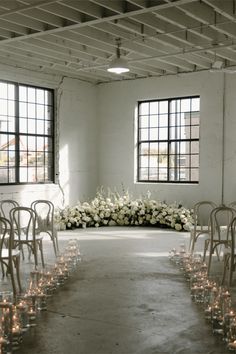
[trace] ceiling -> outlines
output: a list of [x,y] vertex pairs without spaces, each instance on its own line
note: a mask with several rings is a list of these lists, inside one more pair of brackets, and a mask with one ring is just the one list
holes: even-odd
[[[216,61],[216,72],[220,66],[222,71],[236,71],[236,0],[43,0],[0,0],[0,63],[36,71],[76,78],[95,84],[105,82],[128,79],[133,79],[176,74],[184,72],[193,72],[205,70],[211,70]],[[109,64],[116,56],[117,40],[121,43],[121,56],[127,60],[131,71],[121,75],[106,72]]]

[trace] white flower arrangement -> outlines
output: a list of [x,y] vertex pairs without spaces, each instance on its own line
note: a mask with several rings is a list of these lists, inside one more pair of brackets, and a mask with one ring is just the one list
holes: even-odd
[[56,220],[61,230],[66,229],[78,228],[80,227],[84,228],[93,226],[96,227],[107,225],[149,225],[172,228],[178,231],[184,230],[188,231],[193,223],[193,211],[188,209],[177,203],[175,203],[168,205],[166,203],[150,199],[150,192],[147,192],[147,195],[141,198],[133,200],[132,199],[128,192],[124,192],[122,196],[118,193],[109,191],[106,193],[101,189],[93,200],[89,202],[78,202],[78,204],[72,207],[67,206],[63,209],[58,209],[56,213]]

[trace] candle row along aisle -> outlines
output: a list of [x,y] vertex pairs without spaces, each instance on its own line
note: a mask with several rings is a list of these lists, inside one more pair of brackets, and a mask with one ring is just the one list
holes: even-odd
[[180,245],[177,251],[174,247],[169,253],[169,257],[170,261],[177,265],[183,273],[186,280],[189,284],[191,298],[193,302],[197,303],[203,312],[206,320],[208,322],[212,329],[213,334],[221,337],[226,344],[228,350],[236,353],[236,312],[232,307],[231,295],[228,289],[218,284],[219,282],[215,279],[210,279],[207,275],[207,265],[203,262],[201,254],[194,253],[194,254],[187,253],[184,245]]
[[11,354],[19,348],[23,340],[24,332],[37,325],[37,319],[40,312],[47,310],[47,302],[60,287],[63,286],[68,279],[78,267],[78,265],[81,259],[78,242],[76,239],[69,240],[63,253],[58,256],[54,265],[48,265],[41,269],[32,270],[24,292],[14,297],[12,292],[0,292],[0,354]]

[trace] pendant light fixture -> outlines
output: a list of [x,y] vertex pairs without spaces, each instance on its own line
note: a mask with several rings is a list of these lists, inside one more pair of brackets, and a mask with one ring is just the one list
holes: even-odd
[[121,58],[120,53],[120,48],[121,44],[120,39],[117,39],[116,57],[110,64],[107,70],[107,71],[112,73],[119,74],[125,73],[130,71],[126,60],[124,59],[126,58]]

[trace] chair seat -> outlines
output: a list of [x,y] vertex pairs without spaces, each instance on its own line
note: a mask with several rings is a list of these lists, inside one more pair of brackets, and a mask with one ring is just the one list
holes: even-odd
[[204,231],[208,232],[209,230],[209,228],[206,224],[205,226],[197,225],[198,226],[191,225],[190,228],[191,231],[195,230],[198,231]]
[[[21,235],[21,239],[20,242],[22,243],[26,242],[24,243],[29,242],[33,242],[33,236],[31,235],[25,236],[27,235]],[[35,236],[36,242],[38,241],[41,241],[43,238],[43,236],[37,235]],[[16,236],[14,240],[15,242],[19,242],[19,240]]]
[[[9,250],[7,249],[2,249],[1,252],[1,258],[4,259],[8,259],[9,257]],[[20,256],[20,251],[18,250],[13,249],[12,252],[11,250],[12,257],[16,257]]]

